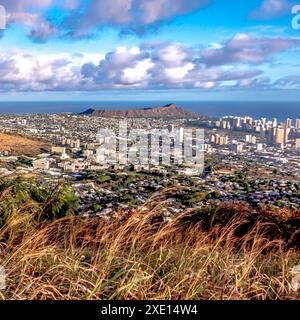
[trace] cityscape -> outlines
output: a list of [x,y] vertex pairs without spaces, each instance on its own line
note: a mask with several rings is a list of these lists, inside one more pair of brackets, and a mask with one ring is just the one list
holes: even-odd
[[[277,206],[285,206],[295,209],[300,208],[299,190],[300,160],[300,120],[287,119],[283,124],[274,119],[254,119],[248,116],[242,117],[225,116],[219,119],[209,119],[199,115],[192,118],[137,118],[127,119],[130,129],[135,129],[139,132],[149,132],[154,129],[169,133],[195,127],[204,129],[205,134],[203,145],[205,167],[199,173],[193,165],[180,164],[158,165],[133,164],[127,159],[123,164],[117,163],[111,164],[98,157],[99,150],[104,154],[109,151],[103,142],[111,136],[104,136],[102,141],[97,140],[97,134],[100,129],[109,129],[117,131],[120,119],[76,114],[52,114],[54,115],[0,116],[0,133],[7,135],[12,134],[42,142],[41,151],[34,154],[22,154],[22,149],[13,152],[10,146],[0,146],[0,171],[3,176],[11,177],[22,175],[35,176],[50,183],[57,183],[65,178],[71,183],[76,194],[80,197],[82,213],[107,218],[120,208],[131,211],[139,204],[144,204],[152,194],[159,191],[170,180],[175,185],[184,185],[188,187],[192,181],[198,187],[220,202],[245,202],[251,205],[270,204]],[[135,175],[132,182],[114,190],[108,182],[114,182],[110,175],[122,176]],[[169,214],[182,211],[186,206],[174,208],[174,204],[170,198]],[[246,178],[241,182],[236,182],[235,177],[240,174]],[[147,180],[139,181],[138,176],[147,176]],[[103,193],[108,195],[107,199],[100,197]]]

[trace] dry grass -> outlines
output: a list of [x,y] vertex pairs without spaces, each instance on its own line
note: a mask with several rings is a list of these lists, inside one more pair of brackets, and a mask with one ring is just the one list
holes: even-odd
[[0,133],[0,151],[7,151],[12,154],[21,155],[29,155],[41,153],[44,150],[48,150],[50,146],[43,142],[36,140],[23,137],[22,137],[18,135],[6,134]]
[[290,268],[299,263],[300,255],[295,249],[284,250],[284,244],[279,240],[268,240],[263,234],[264,226],[258,223],[240,239],[235,236],[236,227],[242,223],[239,218],[232,220],[226,228],[214,227],[209,232],[203,231],[199,224],[182,225],[183,217],[179,216],[170,222],[153,222],[161,210],[159,204],[146,213],[138,212],[130,216],[117,218],[108,223],[97,218],[92,219],[69,216],[50,223],[42,222],[33,224],[31,217],[35,204],[28,204],[14,212],[0,231],[0,264],[4,266],[7,272],[7,289],[0,292],[0,298],[5,299],[298,299],[300,294],[292,292]]

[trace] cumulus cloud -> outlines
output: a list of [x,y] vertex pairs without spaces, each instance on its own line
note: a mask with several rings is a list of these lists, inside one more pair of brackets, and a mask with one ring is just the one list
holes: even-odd
[[54,0],[2,0],[1,3],[6,9],[8,16],[7,20],[8,26],[12,24],[21,24],[29,30],[28,35],[37,41],[43,41],[54,35],[57,31],[54,26],[50,24],[43,15],[54,3]]
[[[139,32],[173,19],[180,16],[199,10],[209,5],[213,0],[131,0],[67,0],[63,1],[57,0],[2,0],[0,3],[6,7],[8,14],[8,26],[15,24],[21,24],[28,30],[28,34],[33,40],[41,42],[46,40],[53,36],[64,37],[73,37],[78,38],[91,36],[100,28],[107,26],[117,27],[121,33],[130,31]],[[261,6],[251,13],[250,17],[256,19],[269,19],[287,14],[291,11],[292,2],[288,0],[263,0]],[[53,14],[53,8],[55,8],[55,14]]]
[[133,18],[131,12],[134,4],[134,0],[114,0],[113,3],[108,0],[94,0],[85,5],[81,2],[79,6],[81,10],[77,11],[73,11],[64,22],[64,25],[70,30],[69,35],[77,37],[89,35],[95,29],[104,25],[109,25],[118,26],[118,27],[132,23]]
[[90,32],[94,28],[100,27],[104,24],[110,24],[133,29],[143,27],[146,25],[156,24],[163,21],[170,20],[175,17],[186,14],[210,4],[211,0],[175,0],[113,0],[113,6],[111,0],[93,0],[85,7],[83,2],[80,7],[85,9],[79,14],[75,13],[69,18],[70,26],[74,29],[73,34],[78,35]]
[[178,44],[165,44],[141,49],[135,48],[129,49],[123,48],[119,48],[114,52],[109,53],[98,65],[87,63],[82,66],[81,73],[84,79],[91,84],[100,86],[102,88],[124,88],[128,87],[153,88],[212,88],[224,82],[254,77],[262,72],[258,70],[239,70],[235,68],[207,67],[201,62],[195,50]]
[[[44,54],[35,55],[18,52],[12,52],[5,54],[0,54],[0,91],[53,91],[80,90],[81,88],[80,84],[81,76],[80,71],[82,64],[88,62],[92,58],[88,55],[83,55],[79,58],[65,54],[58,55]],[[101,55],[97,57],[100,59]]]
[[289,49],[297,47],[299,44],[299,40],[288,38],[253,38],[246,34],[238,34],[228,41],[221,47],[213,47],[203,50],[202,57],[203,62],[208,65],[221,65],[242,63],[243,64],[260,64],[267,61],[273,54],[285,51]]
[[300,87],[300,76],[296,75],[288,75],[290,76],[283,77],[277,80],[276,81],[274,84],[275,86],[280,87],[291,87],[299,89]]
[[[82,37],[92,35],[97,29],[107,25],[112,26],[117,26],[122,31],[129,30],[136,30],[171,19],[177,16],[183,15],[199,9],[209,4],[213,0],[191,0],[187,1],[183,0],[113,0],[93,0],[89,1],[83,0],[68,0],[64,1],[54,0],[4,0],[0,3],[5,6],[9,14],[8,25],[17,23],[22,25],[29,29],[28,35],[36,41],[44,41],[53,36],[61,36]],[[56,17],[51,16],[51,10],[54,7],[56,11]]]
[[261,6],[251,13],[250,16],[251,18],[259,20],[267,20],[278,17],[281,17],[285,15],[290,14],[293,3],[287,0],[263,0]]
[[270,88],[271,84],[271,79],[267,76],[259,76],[261,77],[253,78],[242,79],[238,81],[237,80],[236,86],[241,88],[250,89],[254,89],[258,88],[261,89],[265,89]]
[[211,0],[188,0],[190,1],[182,0],[175,0],[177,1],[169,0],[146,0],[142,1],[136,1],[139,9],[141,13],[141,22],[143,23],[150,24],[159,21],[172,18],[177,15],[182,15],[203,7],[209,4]]
[[97,66],[91,63],[85,64],[82,66],[81,73],[84,78],[90,80],[104,88],[108,88],[131,85],[132,86],[141,86],[148,76],[148,71],[153,65],[147,52],[142,52],[139,48],[135,47],[128,49],[125,47],[118,47],[115,52],[108,53],[102,61]]
[[[289,39],[252,38],[246,35],[238,35],[225,42],[224,46],[216,45],[201,50],[176,43],[146,44],[140,47],[118,47],[113,51],[106,54],[89,54],[85,53],[63,54],[27,54],[15,52],[0,55],[0,90],[31,91],[90,91],[120,89],[149,89],[188,88],[209,89],[226,86],[237,86],[245,88],[264,87],[271,85],[263,71],[259,68],[253,68],[253,64],[262,64],[274,54],[294,47],[299,43],[295,40]],[[297,79],[283,79],[277,84],[289,86],[295,84]]]

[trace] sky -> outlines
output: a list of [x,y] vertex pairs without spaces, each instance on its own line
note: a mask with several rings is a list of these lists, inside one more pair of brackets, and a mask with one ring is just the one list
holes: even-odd
[[0,0],[0,5],[6,10],[6,28],[0,31],[0,101],[14,100],[139,100],[235,100],[300,101],[300,29],[292,28],[292,20],[298,19],[291,11],[297,1],[279,0],[132,0]]

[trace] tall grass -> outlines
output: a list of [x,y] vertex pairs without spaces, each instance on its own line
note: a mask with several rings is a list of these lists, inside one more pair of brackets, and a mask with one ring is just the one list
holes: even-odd
[[0,230],[0,265],[5,267],[7,274],[7,289],[0,292],[0,298],[5,299],[300,299],[299,293],[293,292],[291,285],[292,277],[290,269],[300,263],[300,252],[296,249],[288,248],[283,240],[269,237],[265,222],[256,222],[242,234],[237,234],[238,228],[245,223],[242,216],[233,216],[224,226],[216,224],[204,229],[202,223],[195,221],[195,211],[191,209],[167,222],[160,218],[163,205],[152,198],[147,210],[141,208],[131,215],[125,215],[118,211],[110,222],[97,218],[84,218],[70,215],[49,221],[36,218],[45,207],[29,198],[17,206],[10,207],[11,213]]

